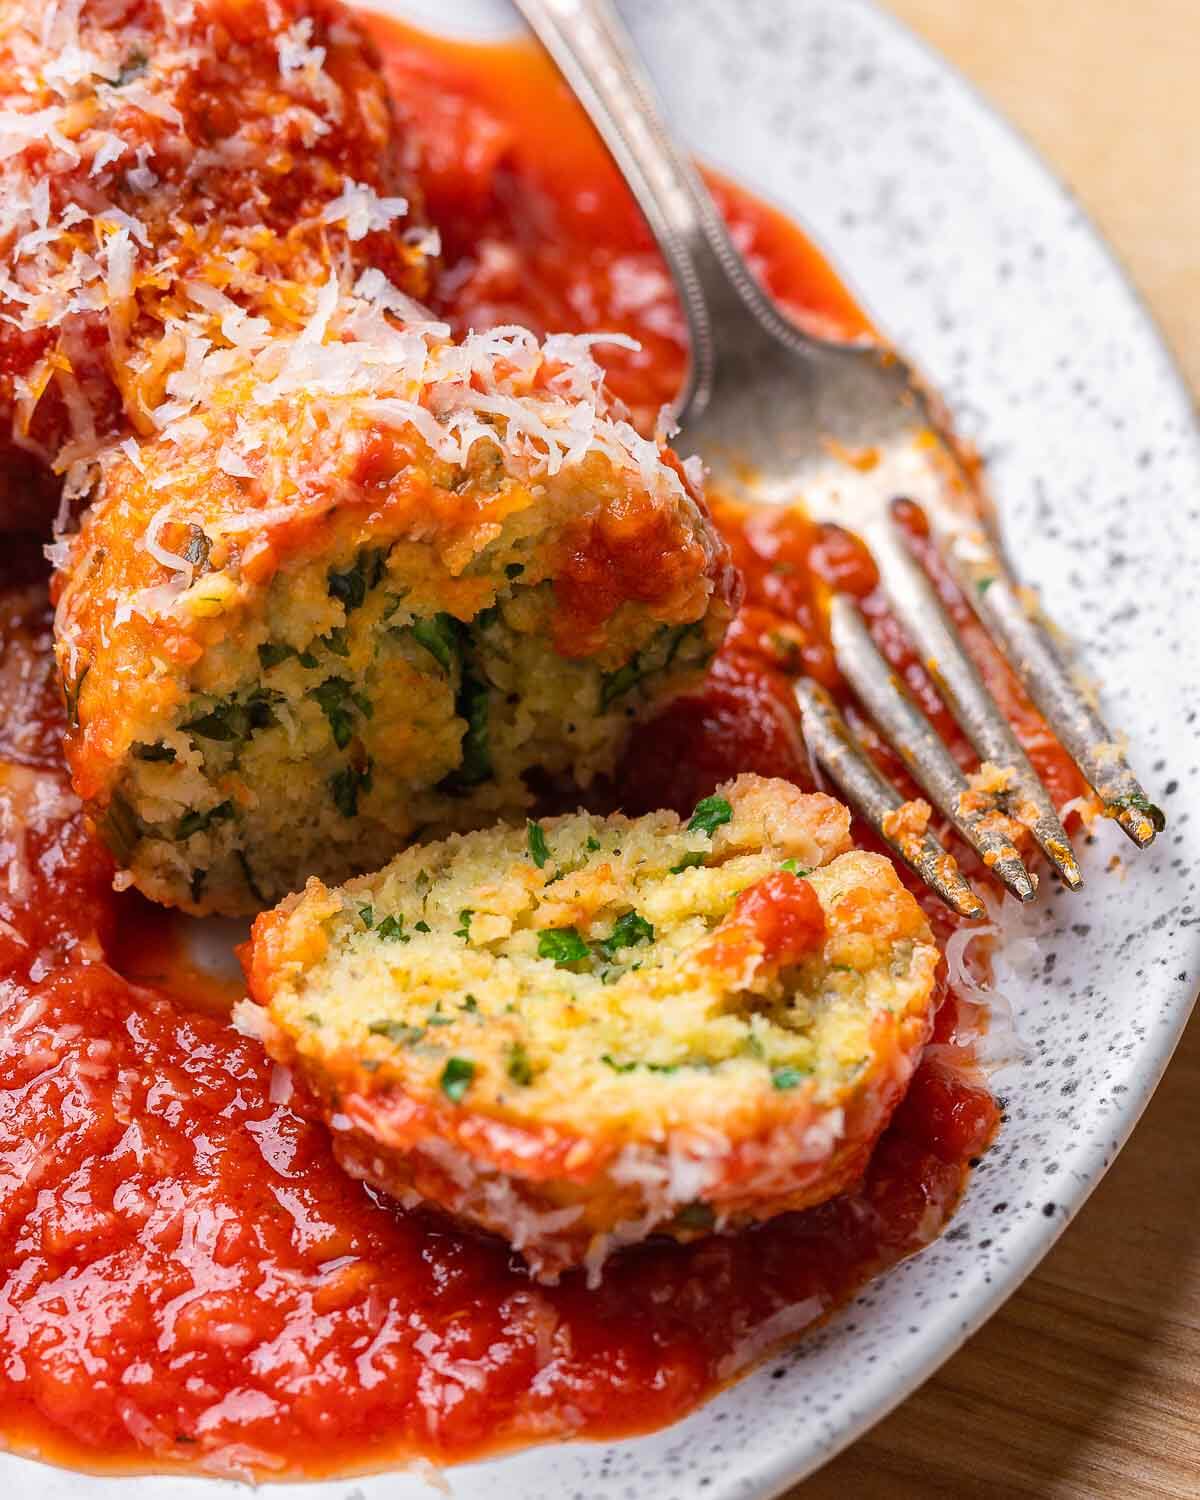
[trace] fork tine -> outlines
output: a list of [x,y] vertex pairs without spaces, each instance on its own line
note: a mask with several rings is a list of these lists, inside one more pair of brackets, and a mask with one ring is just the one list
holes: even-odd
[[1033,700],[1110,813],[1137,847],[1146,848],[1166,824],[1162,811],[1149,801],[1120,747],[1081,690],[1046,626],[1027,610],[1017,588],[994,549],[978,534],[954,539],[945,550],[972,605],[1020,677]]
[[1040,848],[1071,890],[1081,888],[1083,881],[1074,853],[1050,796],[958,638],[956,629],[946,614],[926,574],[909,551],[898,526],[890,519],[871,529],[868,540],[886,592],[908,634],[921,652],[923,664],[942,698],[966,734],[981,759],[1013,772],[1005,800],[1009,812],[1029,829]]
[[838,668],[934,804],[950,819],[991,870],[1018,899],[1027,903],[1036,897],[1036,883],[1027,870],[1001,821],[990,807],[972,808],[968,782],[929,720],[906,693],[892,669],[877,649],[855,601],[841,593],[832,599],[830,616],[831,632]]
[[801,711],[802,726],[807,746],[837,785],[883,839],[953,911],[966,918],[984,918],[988,913],[948,852],[932,835],[889,831],[889,816],[906,801],[895,787],[882,776],[860,747],[827,691],[809,678],[796,681],[794,692]]

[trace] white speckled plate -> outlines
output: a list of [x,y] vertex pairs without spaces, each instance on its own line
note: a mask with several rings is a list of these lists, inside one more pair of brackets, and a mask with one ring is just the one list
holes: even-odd
[[[1106,874],[1108,858],[1129,848],[1110,827],[1087,852],[1085,892],[1047,900],[1035,963],[1005,979],[1029,1058],[1000,1077],[1009,1118],[945,1238],[871,1288],[822,1332],[665,1433],[613,1445],[561,1445],[448,1472],[456,1500],[749,1500],[774,1494],[816,1467],[926,1378],[1019,1284],[1087,1197],[1135,1122],[1179,1037],[1200,975],[1200,930],[1193,904],[1200,850],[1186,792],[1199,773],[1196,718],[1200,705],[1200,447],[1190,404],[1153,327],[1077,206],[1028,151],[945,64],[862,0],[636,0],[623,7],[684,139],[704,158],[790,211],[822,241],[882,327],[925,368],[987,458],[1006,533],[1027,581],[1044,588],[1060,622],[1088,648],[1083,654],[1171,826],[1150,853]],[[241,1491],[235,1483],[173,1478],[99,1480],[0,1457],[0,1480],[27,1500],[194,1500]],[[515,25],[502,0],[393,0],[390,8],[432,27],[485,37]],[[271,1488],[278,1500],[424,1500],[432,1491],[414,1474]]]

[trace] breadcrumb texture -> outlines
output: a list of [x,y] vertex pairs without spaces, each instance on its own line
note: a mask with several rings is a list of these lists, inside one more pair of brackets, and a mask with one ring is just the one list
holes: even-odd
[[404,138],[395,125],[375,52],[346,9],[328,0],[9,0],[0,9],[0,479],[0,527],[44,526],[63,475],[67,506],[88,495],[95,456],[109,443],[156,431],[174,379],[195,355],[195,337],[236,344],[257,329],[294,330],[307,314],[309,290],[332,273],[349,280],[371,266],[408,294],[423,296],[435,237],[423,223]]
[[530,804],[529,774],[585,785],[612,767],[630,727],[654,706],[699,682],[737,604],[737,578],[693,482],[668,451],[639,436],[609,400],[586,338],[537,339],[519,328],[472,336],[458,345],[379,276],[348,294],[332,279],[314,292],[309,321],[290,338],[266,333],[249,348],[198,344],[189,378],[175,381],[176,411],[157,436],[102,463],[95,501],[60,557],[55,645],[70,712],[66,748],[76,787],[122,865],[148,897],[198,913],[258,911],[315,874],[332,882],[379,866],[411,837],[477,826]]
[[323,1102],[343,1166],[408,1205],[425,1203],[505,1237],[544,1279],[581,1264],[595,1275],[610,1251],[660,1232],[683,1240],[821,1202],[854,1182],[908,1082],[930,1030],[938,953],[922,912],[883,856],[849,850],[849,814],[835,800],[746,774],[701,804],[688,824],[669,813],[602,819],[582,812],[521,827],[498,827],[407,851],[380,873],[331,890],[317,880],[257,920],[246,962],[253,999],[240,1006],[239,1023],[262,1038],[273,1057],[302,1071]]

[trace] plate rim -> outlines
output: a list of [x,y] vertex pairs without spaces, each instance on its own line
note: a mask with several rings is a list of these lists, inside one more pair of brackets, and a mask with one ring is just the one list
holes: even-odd
[[[1069,1229],[1126,1146],[1159,1087],[1194,1012],[1200,1007],[1200,948],[1185,987],[1193,993],[1175,1009],[1173,1026],[1156,1054],[1153,1075],[1121,1117],[1114,1150],[1096,1148],[1097,1161],[1085,1181],[1058,1202],[1068,1212],[1010,1261],[989,1293],[972,1304],[971,1314],[957,1336],[932,1350],[927,1359],[916,1364],[888,1397],[867,1409],[804,1467],[782,1473],[783,1464],[765,1465],[760,1481],[767,1487],[745,1492],[745,1500],[772,1500],[821,1469],[886,1418],[933,1377],[1020,1290]],[[968,73],[881,0],[851,0],[858,8],[871,12],[883,30],[891,30],[903,44],[912,48],[969,99],[976,111],[1022,155],[1026,164],[1076,207],[1077,223],[1095,252],[1099,252],[1135,310],[1140,324],[1152,334],[1157,351],[1181,404],[1195,416],[1200,409],[1200,393],[1193,393],[1179,358],[1128,264],[1109,240],[1070,181],[1040,149],[1029,133],[1003,110]],[[1194,431],[1192,447],[1200,460],[1200,432]],[[713,1500],[735,1500],[732,1493]]]

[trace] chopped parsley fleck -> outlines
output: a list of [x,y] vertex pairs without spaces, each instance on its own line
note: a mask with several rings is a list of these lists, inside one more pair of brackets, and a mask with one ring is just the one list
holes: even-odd
[[342,573],[331,568],[327,574],[328,593],[342,604],[347,614],[362,606],[368,591],[376,586],[383,577],[385,551],[375,548],[364,548],[359,551],[354,565]]
[[550,856],[544,832],[539,822],[529,821],[527,825],[527,841],[529,855],[539,870],[544,867]]
[[596,852],[600,850],[601,846],[600,841],[593,836],[589,836],[585,844],[585,849],[589,852]]
[[300,665],[308,670],[318,666],[318,658],[309,650],[300,653],[290,644],[275,642],[264,642],[257,647],[261,667],[265,670],[270,670],[291,658],[296,658]]
[[348,745],[354,734],[354,719],[352,710],[356,708],[367,720],[373,716],[373,706],[363,694],[355,691],[348,680],[337,677],[331,677],[309,692],[308,696],[318,704],[327,719],[336,746],[340,749]]
[[460,1103],[472,1083],[476,1072],[474,1062],[468,1059],[452,1056],[446,1063],[440,1078],[440,1086],[444,1094],[454,1103]]
[[285,643],[266,642],[259,645],[257,649],[261,667],[265,670],[269,670],[291,657],[297,655],[295,648]]
[[431,879],[427,872],[423,869],[418,872],[414,882],[416,892],[421,893],[429,889],[431,883]]
[[335,626],[325,635],[319,638],[321,644],[330,653],[344,659],[350,656],[347,629],[343,626]]
[[479,1010],[478,999],[472,994],[468,993],[463,1000],[461,1008],[468,1013],[477,1013]]
[[370,790],[372,782],[372,766],[369,760],[362,771],[350,766],[346,767],[330,777],[328,783],[335,805],[345,818],[357,817],[359,794]]
[[489,743],[489,692],[486,682],[465,669],[456,704],[456,712],[467,724],[461,744],[461,764],[453,775],[457,784],[464,787],[475,786],[491,777],[492,771]]
[[141,742],[135,742],[132,747],[133,756],[140,760],[150,762],[174,762],[176,758],[176,751],[171,747],[160,742],[152,744]]
[[431,930],[428,923],[426,923],[423,919],[414,924],[414,931],[428,934]]
[[715,1065],[707,1059],[689,1059],[675,1063],[663,1063],[635,1060],[620,1063],[609,1054],[601,1054],[600,1060],[616,1073],[625,1074],[640,1068],[650,1073],[665,1075],[674,1075],[684,1068],[708,1070]]
[[133,48],[123,61],[115,78],[106,81],[114,88],[122,88],[145,73],[149,64],[149,57],[141,48]]
[[601,683],[601,709],[608,709],[614,701],[629,692],[642,675],[635,658],[616,671],[603,676]]
[[196,833],[206,831],[213,824],[231,819],[234,815],[233,801],[226,801],[209,810],[189,812],[181,819],[177,829],[176,837],[181,840],[185,840]]
[[557,967],[566,967],[574,963],[590,958],[590,951],[587,944],[573,926],[555,929],[544,929],[539,933],[537,951],[539,957],[552,959]]
[[704,865],[708,856],[704,852],[696,851],[690,851],[685,853],[678,863],[670,867],[670,873],[680,873],[687,869]]
[[454,1024],[453,1018],[445,1015],[440,1012],[440,1001],[439,1007],[429,1014],[426,1018],[426,1024],[430,1027],[442,1027]]
[[266,897],[256,882],[247,857],[244,851],[236,850],[235,856],[241,869],[243,877],[250,892],[254,899],[262,905],[267,905]]
[[698,1200],[683,1206],[674,1217],[674,1224],[680,1228],[696,1230],[711,1230],[715,1224],[715,1214],[712,1206],[702,1201]]
[[448,675],[461,657],[461,627],[458,621],[448,613],[440,612],[428,618],[414,620],[409,629],[414,640],[428,652]]
[[771,1075],[772,1086],[775,1090],[784,1091],[795,1088],[808,1076],[805,1070],[792,1066],[781,1066],[773,1069]]
[[241,740],[247,737],[248,729],[247,720],[239,705],[232,703],[218,706],[211,711],[181,724],[181,729],[191,734],[215,741],[228,742]]
[[[690,638],[703,639],[703,622],[698,620],[678,628],[669,643],[664,662],[664,669],[672,665],[685,642]],[[710,652],[703,660],[707,661],[711,656]]]
[[801,868],[796,858],[790,858],[783,861],[780,866],[781,870],[795,875],[799,877],[806,877],[812,873],[811,868]]
[[650,643],[616,671],[605,675],[601,678],[600,701],[601,710],[605,710],[645,678],[655,672],[663,672],[670,668],[684,642],[691,636],[702,637],[702,625],[698,621],[679,627],[663,626]]
[[597,948],[605,957],[612,959],[619,950],[633,946],[641,942],[654,942],[654,930],[653,925],[635,911],[631,911],[621,916],[616,923],[610,936],[597,944]]
[[1151,803],[1143,793],[1135,792],[1114,800],[1112,806],[1118,811],[1132,810],[1140,813],[1148,818],[1157,832],[1162,832],[1166,825],[1165,815],[1159,807]]
[[396,941],[407,944],[411,939],[409,935],[404,932],[404,918],[389,914],[381,920],[375,930],[378,937],[386,941]]
[[90,663],[82,668],[72,683],[63,681],[63,692],[69,727],[73,729],[79,728],[79,700],[83,684],[92,667]]
[[270,690],[257,687],[242,703],[233,698],[218,703],[209,711],[181,724],[180,728],[191,735],[217,742],[239,744],[247,741],[256,730],[275,726],[279,722],[271,706],[273,702],[280,702],[280,695]]
[[976,585],[976,591],[979,596],[983,596],[987,591],[996,581],[996,575],[987,575],[977,580]]
[[462,938],[464,942],[469,942],[471,922],[474,914],[471,909],[462,909],[459,914],[460,922],[460,927],[453,932],[455,936]]
[[365,905],[359,909],[358,914],[364,925],[368,930],[374,927],[374,913],[372,905]]
[[521,1087],[528,1087],[533,1082],[533,1070],[526,1050],[522,1042],[513,1042],[509,1048],[506,1069],[507,1075],[512,1082]]
[[697,804],[692,817],[687,826],[688,831],[702,831],[708,834],[711,838],[717,828],[730,822],[732,818],[732,806],[726,798],[714,795],[703,799]]
[[386,1019],[373,1022],[368,1025],[368,1033],[372,1035],[381,1035],[398,1044],[405,1045],[416,1043],[424,1034],[424,1029],[392,1019]]

